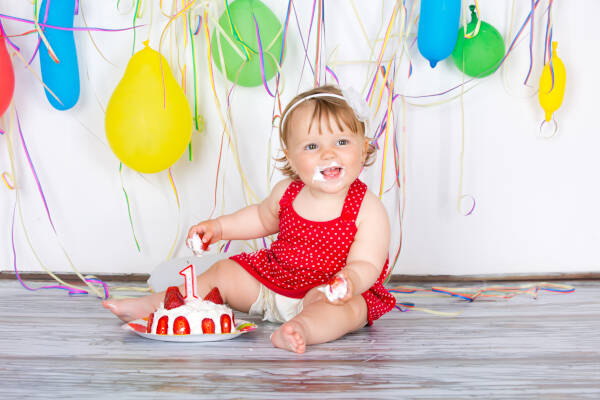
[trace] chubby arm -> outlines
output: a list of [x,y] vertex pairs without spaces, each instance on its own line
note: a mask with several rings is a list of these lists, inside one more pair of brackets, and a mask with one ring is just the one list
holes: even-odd
[[279,201],[291,181],[287,179],[277,183],[267,198],[261,202],[241,209],[231,214],[222,216],[217,218],[222,230],[222,239],[225,240],[235,239],[233,240],[255,239],[273,234],[279,232]]
[[341,302],[348,301],[351,297],[359,295],[369,289],[379,277],[388,257],[390,234],[390,225],[387,212],[379,199],[372,193],[367,190],[357,220],[357,233],[348,255],[346,265],[341,272],[348,282],[348,292]]
[[212,220],[203,221],[191,227],[188,233],[188,238],[191,238],[196,232],[201,238],[204,243],[214,243],[220,240],[241,240],[258,238],[270,235],[278,232],[279,216],[279,202],[291,180],[286,179],[277,183],[267,198],[262,201],[262,202],[245,207],[231,214],[221,216]]

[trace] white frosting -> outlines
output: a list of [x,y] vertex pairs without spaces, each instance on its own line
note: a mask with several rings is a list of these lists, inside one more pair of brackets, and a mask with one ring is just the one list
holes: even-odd
[[198,234],[197,233],[192,236],[192,238],[187,239],[186,244],[188,248],[192,249],[193,253],[197,256],[201,255],[204,251],[202,248],[203,244],[203,243]]
[[329,168],[333,168],[337,167],[341,169],[340,174],[340,178],[344,176],[345,172],[344,168],[336,162],[332,161],[329,165],[321,166],[316,166],[315,169],[312,180],[314,182],[325,182],[326,180],[323,174],[322,173],[323,171]]
[[187,320],[190,326],[190,334],[203,334],[202,329],[202,319],[209,318],[213,320],[215,327],[215,334],[221,334],[221,328],[220,319],[223,314],[227,314],[231,319],[231,327],[232,333],[235,329],[233,319],[233,313],[230,307],[199,299],[188,301],[182,306],[169,310],[165,309],[162,302],[154,314],[151,332],[156,333],[158,321],[161,317],[168,316],[168,334],[173,336],[173,324],[176,318],[183,315]]
[[336,281],[334,285],[329,284],[325,286],[318,288],[318,290],[324,293],[329,301],[334,301],[343,298],[346,294],[348,290],[348,285],[346,280],[343,276],[339,275],[335,278],[340,278],[340,281]]
[[324,182],[325,180],[321,172],[321,168],[317,166],[316,165],[312,181],[313,182],[315,182],[319,181]]

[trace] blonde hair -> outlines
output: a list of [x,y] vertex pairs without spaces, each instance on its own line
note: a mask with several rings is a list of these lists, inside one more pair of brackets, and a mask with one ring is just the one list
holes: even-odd
[[[366,139],[366,124],[358,119],[354,111],[344,99],[343,95],[340,89],[332,85],[324,85],[302,93],[293,98],[288,104],[282,114],[281,121],[279,128],[279,136],[281,148],[286,150],[291,127],[289,122],[298,105],[304,102],[314,104],[314,108],[309,127],[309,131],[316,119],[319,124],[324,119],[329,126],[330,121],[329,117],[332,115],[340,130],[343,129],[342,125],[346,126],[350,131]],[[285,165],[277,168],[285,175],[295,180],[299,179],[298,175],[294,172],[285,155],[274,160]],[[375,160],[376,149],[370,142],[365,159],[364,166],[370,166]]]

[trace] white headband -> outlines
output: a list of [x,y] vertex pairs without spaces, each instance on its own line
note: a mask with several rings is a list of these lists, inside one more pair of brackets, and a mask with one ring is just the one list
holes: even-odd
[[369,107],[365,100],[363,100],[360,94],[351,88],[348,89],[342,89],[342,95],[331,93],[318,93],[307,96],[299,100],[288,108],[285,114],[282,116],[280,125],[282,130],[287,117],[291,112],[293,110],[302,103],[311,99],[323,97],[328,97],[340,99],[346,102],[349,107],[353,110],[357,119],[365,124],[365,132],[367,129],[370,113]]

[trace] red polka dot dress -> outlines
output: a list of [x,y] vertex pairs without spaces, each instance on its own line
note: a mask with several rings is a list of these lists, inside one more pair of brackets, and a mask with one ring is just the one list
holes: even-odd
[[[293,181],[288,187],[280,200],[279,224],[280,233],[269,249],[262,249],[253,253],[241,253],[230,258],[237,262],[261,283],[275,292],[288,297],[303,298],[310,289],[326,283],[345,266],[349,250],[357,230],[355,221],[367,188],[365,184],[357,179],[351,185],[345,199],[341,215],[331,221],[309,221],[297,214],[292,205],[293,201],[304,185],[301,181]],[[368,325],[395,307],[395,297],[384,288],[383,281],[387,275],[389,266],[387,260],[378,279],[370,289],[362,293],[368,308]]]

